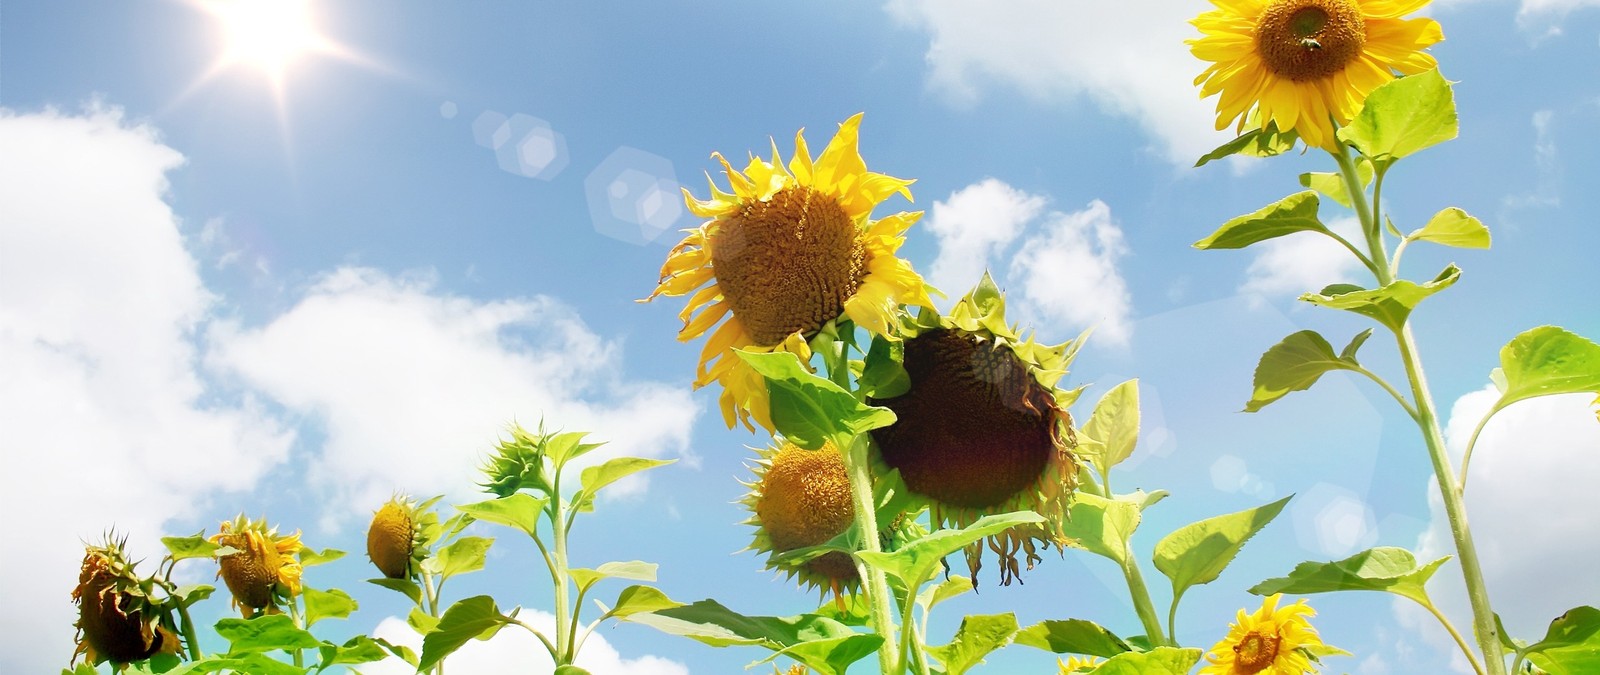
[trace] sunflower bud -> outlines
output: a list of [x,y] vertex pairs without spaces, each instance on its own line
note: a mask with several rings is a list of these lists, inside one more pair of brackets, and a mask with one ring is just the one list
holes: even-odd
[[[754,514],[748,523],[758,527],[752,549],[782,553],[825,543],[848,529],[854,521],[854,504],[843,458],[831,443],[813,451],[785,442],[778,448],[765,450],[755,470],[758,478],[745,502]],[[769,567],[778,567],[799,578],[803,585],[832,590],[837,596],[844,588],[859,584],[857,569],[849,555],[835,551],[812,559],[799,566],[769,563]]]
[[373,517],[367,536],[367,553],[372,562],[388,579],[407,579],[411,574],[411,559],[415,550],[417,521],[414,505],[409,500],[396,496],[383,505]]
[[142,583],[127,560],[123,548],[124,542],[108,537],[104,545],[86,547],[78,584],[72,592],[72,600],[79,605],[78,644],[73,657],[83,653],[90,664],[106,661],[122,664],[145,660],[158,653],[178,653],[179,641],[175,633],[158,623],[160,613],[141,590]]
[[209,540],[233,551],[217,554],[220,569],[218,575],[222,578],[245,617],[249,618],[258,610],[276,612],[277,600],[291,598],[300,593],[302,568],[295,556],[302,548],[298,534],[279,536],[275,528],[269,528],[264,521],[253,521],[242,515],[233,521],[221,523],[219,533]]

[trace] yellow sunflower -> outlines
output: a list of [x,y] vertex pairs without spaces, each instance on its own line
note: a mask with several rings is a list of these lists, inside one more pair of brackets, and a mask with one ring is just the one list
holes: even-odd
[[761,352],[790,351],[807,361],[811,356],[807,340],[842,316],[878,335],[887,334],[899,304],[932,306],[923,279],[897,253],[906,231],[922,214],[903,212],[872,220],[872,209],[896,192],[910,199],[910,181],[868,171],[857,147],[861,114],[846,120],[821,155],[813,161],[802,133],[797,133],[795,154],[785,165],[774,142],[771,161],[753,155],[742,173],[716,152],[733,193],[722,192],[713,181],[709,200],[697,200],[685,189],[688,210],[709,221],[694,229],[672,250],[661,271],[659,285],[646,301],[661,295],[691,295],[680,317],[686,322],[678,337],[685,342],[712,331],[702,350],[695,387],[717,382],[723,386],[719,404],[730,429],[737,421],[752,429],[751,419],[772,431],[765,382],[733,353],[738,349]]
[[1230,625],[1229,634],[1214,646],[1206,657],[1209,662],[1197,675],[1300,675],[1315,672],[1308,651],[1326,647],[1308,620],[1316,612],[1303,601],[1281,608],[1277,607],[1282,594],[1275,594],[1265,600],[1261,609],[1251,615],[1240,609],[1237,622]]
[[1410,75],[1436,67],[1435,57],[1421,51],[1444,39],[1439,23],[1429,18],[1400,18],[1424,7],[1430,0],[1211,0],[1217,8],[1190,21],[1204,36],[1186,41],[1196,57],[1212,63],[1194,82],[1202,87],[1202,97],[1219,94],[1216,128],[1220,131],[1237,119],[1240,132],[1246,125],[1266,130],[1270,124],[1285,132],[1293,130],[1310,145],[1327,149],[1337,148],[1332,123],[1348,124],[1372,90],[1395,78],[1395,72]]
[[1103,663],[1095,657],[1089,656],[1082,657],[1072,656],[1063,661],[1058,659],[1059,675],[1068,675],[1076,673],[1083,673],[1090,672]]
[[129,561],[125,553],[125,541],[108,534],[104,545],[88,546],[80,569],[80,578],[70,597],[79,605],[78,641],[73,660],[81,653],[92,666],[107,661],[118,665],[145,660],[159,653],[179,654],[180,642],[176,634],[167,624],[172,622],[150,599],[146,582],[135,573],[135,564]]
[[269,528],[264,521],[253,521],[241,514],[235,521],[221,523],[220,532],[210,538],[211,542],[232,550],[218,553],[219,570],[218,576],[222,577],[245,618],[249,618],[258,610],[276,613],[278,599],[290,599],[301,592],[302,565],[294,556],[303,548],[298,533],[280,537],[274,528]]
[[[897,416],[895,424],[870,431],[883,463],[899,474],[912,497],[927,505],[934,527],[964,527],[985,516],[1031,509],[1047,519],[1041,525],[1014,528],[989,539],[988,546],[1000,557],[1002,585],[1018,576],[1018,554],[1025,555],[1029,569],[1037,562],[1036,541],[1060,547],[1067,541],[1061,527],[1076,481],[1075,434],[1067,408],[1079,393],[1056,388],[1081,341],[1045,346],[1022,336],[1004,321],[1004,298],[986,273],[977,287],[958,302],[946,318],[926,311],[904,330],[903,367],[910,384],[904,394],[868,401],[891,409]],[[975,583],[982,543],[969,547],[965,555]]]
[[[855,507],[843,456],[830,442],[816,450],[805,450],[789,442],[779,442],[778,447],[763,449],[755,468],[756,480],[745,484],[751,489],[743,502],[753,515],[745,522],[756,527],[751,550],[779,553],[823,544],[847,530],[854,522]],[[805,586],[832,591],[837,601],[845,591],[859,587],[859,577],[853,559],[847,554],[835,550],[796,566],[768,561],[767,567],[781,569]]]

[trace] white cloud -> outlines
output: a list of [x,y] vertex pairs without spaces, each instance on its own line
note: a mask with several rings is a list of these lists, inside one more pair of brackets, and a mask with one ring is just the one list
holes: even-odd
[[[530,673],[549,673],[553,671],[553,663],[544,647],[528,631],[508,626],[486,641],[471,640],[445,660],[446,669],[454,675],[492,675],[509,672]],[[575,664],[596,675],[687,675],[688,669],[684,664],[653,655],[625,659],[597,630],[583,644]],[[420,652],[422,639],[402,619],[391,617],[382,621],[374,631],[374,636],[398,645],[404,645]],[[397,658],[391,657],[384,661],[360,667],[363,672],[375,675],[412,675],[416,669]],[[554,633],[554,615],[542,611],[524,610],[518,618],[547,635]]]
[[188,514],[213,491],[246,489],[286,455],[291,436],[247,399],[227,403],[198,376],[193,338],[213,303],[184,244],[176,218],[165,201],[167,173],[184,163],[181,154],[162,144],[154,129],[124,120],[119,110],[95,105],[82,114],[0,112],[0,292],[0,443],[7,469],[0,473],[0,512],[6,514],[5,574],[0,576],[0,593],[8,606],[28,609],[0,614],[0,668],[9,672],[47,672],[67,663],[74,610],[67,601],[83,552],[78,538],[93,539],[112,525],[132,537],[136,555],[154,553],[140,543],[154,542],[170,519]]
[[1125,347],[1131,336],[1131,295],[1117,267],[1117,261],[1128,252],[1121,230],[1112,219],[1109,206],[1095,199],[1083,210],[1071,213],[1052,212],[1046,217],[1043,230],[1023,243],[1011,267],[1011,276],[1021,282],[1021,295],[1038,318],[1061,327],[1085,328],[1094,325],[1096,340]]
[[1042,210],[1046,202],[1045,198],[1020,191],[992,177],[954,192],[947,200],[934,202],[925,225],[939,240],[938,255],[929,269],[928,280],[954,300],[975,285],[989,264],[991,257],[1009,245]]
[[1191,0],[1147,0],[1143,2],[1061,2],[1049,0],[1016,0],[998,3],[973,3],[954,0],[891,0],[886,7],[893,18],[930,34],[928,84],[957,104],[971,104],[991,82],[1004,82],[1031,97],[1043,100],[1087,97],[1109,113],[1131,117],[1160,141],[1158,153],[1185,167],[1229,137],[1213,129],[1215,99],[1201,100],[1192,80],[1206,65],[1192,56],[1183,40],[1199,35],[1187,22],[1207,7]]
[[1561,22],[1572,12],[1585,7],[1600,7],[1600,0],[1521,0],[1517,18],[1519,25],[1525,28],[1536,28],[1543,27],[1547,34],[1559,34]]
[[[1593,573],[1593,561],[1600,558],[1600,539],[1594,538],[1594,513],[1600,513],[1600,461],[1600,426],[1590,405],[1592,393],[1538,398],[1514,404],[1496,415],[1483,431],[1474,450],[1465,502],[1493,606],[1513,636],[1530,640],[1542,637],[1550,621],[1572,607],[1600,599],[1600,578]],[[1458,462],[1472,429],[1499,396],[1493,386],[1461,396],[1452,406],[1446,432],[1447,445]],[[1463,633],[1470,636],[1471,620],[1458,565],[1452,563],[1439,570],[1429,594]],[[1430,478],[1428,485],[1432,523],[1418,543],[1419,558],[1430,559],[1455,552],[1441,500]],[[1401,621],[1418,628],[1441,650],[1458,651],[1434,620],[1408,602],[1396,605]],[[1456,670],[1467,671],[1457,655]]]
[[[334,493],[343,511],[331,509],[324,525],[333,527],[343,518],[370,510],[396,488],[421,495],[443,492],[464,498],[476,491],[477,466],[512,420],[532,429],[543,415],[553,429],[584,430],[610,445],[584,459],[594,462],[621,454],[652,457],[685,455],[696,409],[687,389],[648,382],[623,382],[616,369],[620,346],[595,335],[570,308],[547,296],[484,303],[435,291],[427,278],[397,278],[370,268],[341,268],[316,283],[296,305],[261,328],[220,325],[213,336],[216,347],[209,361],[321,425],[326,434],[322,453],[313,461],[310,480]],[[615,491],[626,492],[631,485],[623,482]]]
[[1526,192],[1507,196],[1502,203],[1505,209],[1556,207],[1560,205],[1560,163],[1553,128],[1554,111],[1541,109],[1532,115],[1531,122],[1535,137],[1532,149],[1534,157],[1534,186]]
[[[1316,292],[1328,284],[1355,281],[1354,273],[1361,267],[1359,261],[1342,245],[1325,235],[1303,232],[1263,242],[1253,247],[1257,252],[1246,272],[1246,279],[1239,288],[1240,293],[1252,296],[1252,304],[1283,296],[1297,297],[1303,292]],[[1359,225],[1354,218],[1341,218],[1330,222],[1328,227],[1352,242],[1359,241]]]

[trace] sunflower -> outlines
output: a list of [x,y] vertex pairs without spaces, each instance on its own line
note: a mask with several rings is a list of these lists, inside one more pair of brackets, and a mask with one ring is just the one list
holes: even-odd
[[[823,544],[850,528],[854,521],[855,507],[843,456],[830,442],[815,450],[805,450],[789,442],[779,442],[777,446],[764,449],[755,467],[756,480],[746,484],[751,490],[743,501],[752,514],[747,523],[757,528],[750,549],[776,554]],[[843,552],[833,551],[797,565],[768,562],[768,568],[782,569],[805,586],[832,591],[837,601],[846,590],[859,588],[859,576],[852,558]]]
[[80,570],[79,582],[72,592],[72,599],[79,607],[78,640],[72,661],[81,653],[93,666],[108,660],[118,665],[145,660],[159,653],[177,654],[180,647],[179,638],[167,624],[172,622],[148,596],[151,584],[137,575],[125,552],[125,542],[109,534],[101,546],[87,546]]
[[1435,57],[1420,51],[1444,39],[1439,23],[1429,18],[1400,18],[1427,5],[1429,0],[1211,0],[1217,8],[1190,21],[1204,36],[1186,41],[1196,57],[1212,63],[1194,82],[1202,87],[1202,98],[1219,93],[1216,128],[1220,131],[1237,119],[1240,132],[1247,126],[1296,132],[1310,145],[1327,149],[1336,148],[1332,123],[1346,124],[1355,116],[1368,94],[1400,73],[1410,75],[1436,67]]
[[1236,623],[1231,624],[1229,634],[1214,646],[1206,657],[1209,662],[1197,675],[1300,675],[1314,671],[1309,651],[1326,647],[1308,620],[1316,612],[1303,601],[1281,608],[1277,607],[1281,593],[1267,597],[1260,610],[1251,615],[1240,609]]
[[[934,527],[965,527],[982,516],[1030,509],[1046,518],[1041,525],[1014,528],[989,539],[988,546],[1000,556],[1002,585],[1017,577],[1017,553],[1025,553],[1029,569],[1037,561],[1036,542],[1059,546],[1067,541],[1060,527],[1076,483],[1075,434],[1067,408],[1078,393],[1056,388],[1080,341],[1048,346],[1023,338],[1004,322],[1004,299],[986,273],[978,286],[956,304],[948,318],[922,312],[903,341],[903,366],[910,386],[902,395],[870,401],[896,412],[897,422],[871,432],[884,465],[897,471],[911,494],[927,504]],[[967,548],[967,560],[975,583],[982,543]]]
[[714,153],[731,185],[732,193],[723,192],[712,182],[710,199],[700,201],[684,190],[689,211],[709,221],[694,229],[672,250],[661,271],[660,283],[649,298],[692,294],[680,316],[686,322],[678,337],[685,342],[712,331],[701,352],[695,387],[721,383],[720,408],[730,429],[736,420],[752,430],[751,419],[772,431],[765,381],[736,356],[735,349],[759,352],[789,351],[809,361],[808,339],[842,316],[878,335],[887,335],[899,304],[932,306],[923,279],[897,253],[906,231],[922,214],[901,212],[875,220],[869,218],[873,208],[896,192],[910,199],[910,181],[868,171],[857,149],[860,113],[845,121],[821,155],[813,161],[802,133],[797,133],[795,154],[785,166],[774,143],[771,161],[753,155],[743,172],[734,169],[720,153]]
[[1059,675],[1066,675],[1090,672],[1103,663],[1098,659],[1091,656],[1080,657],[1072,656],[1063,661],[1058,659]]
[[218,576],[222,577],[245,618],[249,618],[258,610],[275,613],[278,599],[290,599],[301,592],[302,566],[295,556],[303,548],[298,533],[279,537],[275,528],[269,528],[264,521],[254,521],[241,514],[235,521],[221,523],[220,532],[209,539],[213,543],[231,550],[218,551],[219,572]]
[[367,536],[367,556],[387,579],[404,579],[413,576],[426,553],[426,546],[419,546],[422,535],[423,517],[416,502],[402,495],[395,495],[376,512],[371,522]]

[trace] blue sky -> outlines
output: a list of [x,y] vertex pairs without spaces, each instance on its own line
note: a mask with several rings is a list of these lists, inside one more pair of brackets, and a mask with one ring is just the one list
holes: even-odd
[[[916,180],[914,207],[896,199],[882,209],[926,209],[902,253],[953,297],[989,268],[1012,297],[1013,314],[1056,341],[1099,326],[1067,382],[1093,383],[1077,417],[1117,381],[1141,378],[1145,415],[1142,448],[1117,476],[1118,488],[1171,489],[1134,538],[1141,551],[1187,521],[1299,495],[1221,579],[1186,596],[1178,633],[1187,644],[1210,646],[1237,609],[1259,601],[1242,590],[1305,559],[1334,559],[1373,545],[1439,548],[1426,456],[1410,423],[1371,384],[1334,376],[1255,415],[1239,414],[1258,354],[1291,331],[1316,327],[1338,344],[1366,326],[1349,317],[1297,305],[1295,295],[1356,272],[1319,244],[1290,238],[1257,251],[1201,253],[1189,247],[1223,221],[1297,190],[1296,173],[1331,169],[1319,154],[1189,168],[1194,157],[1223,141],[1189,81],[1203,68],[1181,45],[1204,2],[1086,3],[637,3],[315,3],[319,30],[344,53],[306,56],[287,71],[281,90],[244,65],[203,77],[227,45],[212,16],[179,2],[7,2],[0,15],[0,436],[6,551],[0,593],[15,611],[0,618],[0,670],[48,673],[69,656],[78,540],[114,524],[148,546],[249,511],[353,557],[309,573],[309,584],[349,589],[363,606],[345,625],[319,624],[331,638],[369,630],[406,608],[372,585],[360,552],[366,517],[394,489],[471,499],[473,465],[511,419],[591,430],[618,452],[682,459],[600,507],[573,544],[579,564],[640,558],[662,564],[660,587],[680,601],[711,597],[750,614],[793,614],[816,606],[739,551],[749,540],[735,480],[763,438],[721,427],[713,392],[689,390],[698,346],[675,342],[677,301],[643,304],[677,229],[698,224],[675,201],[677,183],[704,197],[712,150],[737,158],[789,145],[798,127],[819,150],[839,121],[865,110],[861,149],[871,169]],[[1482,392],[1499,347],[1521,330],[1545,323],[1600,337],[1593,291],[1600,175],[1600,12],[1593,0],[1435,2],[1447,39],[1433,50],[1457,88],[1462,138],[1402,163],[1386,185],[1387,209],[1404,230],[1451,204],[1482,218],[1495,234],[1493,251],[1410,250],[1404,273],[1422,279],[1454,260],[1464,279],[1418,311],[1416,329],[1437,400],[1458,445],[1489,401]],[[1600,586],[1583,562],[1596,556],[1600,431],[1582,397],[1555,397],[1508,410],[1481,440],[1468,502],[1497,604],[1513,633],[1530,638],[1567,607],[1600,602]],[[1126,635],[1140,630],[1106,561],[1071,552],[1025,575],[1026,586],[992,587],[942,607],[931,633],[943,642],[964,613],[1016,612],[1024,625],[1047,618],[1090,617]],[[1313,597],[1324,638],[1357,654],[1332,666],[1343,673],[1446,672],[1453,666],[1436,630],[1383,596]],[[593,657],[596,672],[730,672],[761,656],[618,626]],[[452,582],[450,597],[493,591],[504,606],[549,604],[524,545],[503,535],[487,571]],[[1013,646],[991,657],[988,673],[1049,668],[1045,654]],[[1373,340],[1365,360],[1396,378],[1392,346]],[[1465,605],[1444,582],[1434,593],[1459,618]],[[478,658],[494,659],[531,645],[486,645]],[[1148,566],[1158,606],[1167,602],[1163,579]]]

